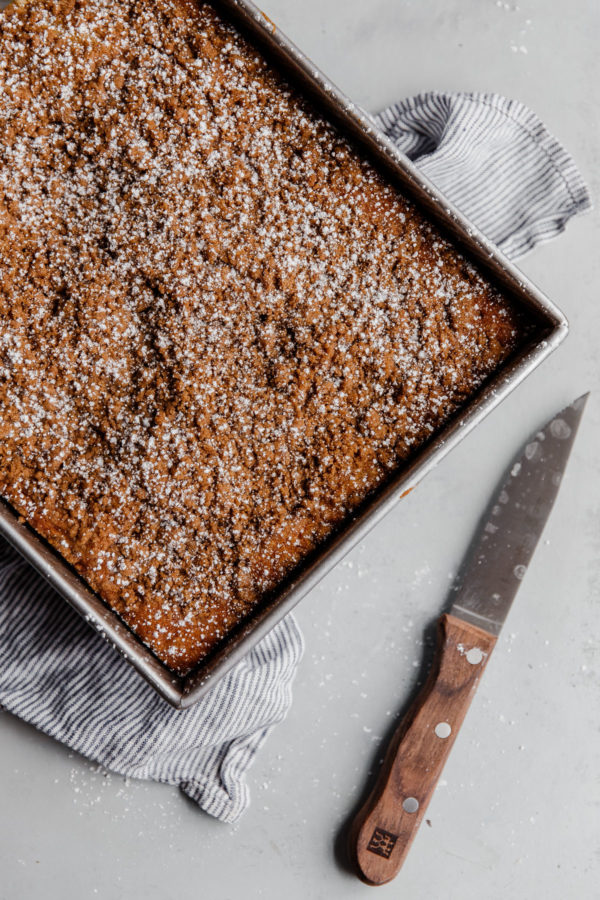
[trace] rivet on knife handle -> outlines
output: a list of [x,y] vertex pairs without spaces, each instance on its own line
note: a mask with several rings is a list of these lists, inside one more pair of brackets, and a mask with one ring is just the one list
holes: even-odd
[[372,794],[359,814],[353,834],[354,850],[360,876],[371,885],[383,884],[395,877],[402,865],[421,821],[495,642],[496,637],[447,613],[439,621],[439,638],[436,660],[427,682],[411,710],[393,739]]

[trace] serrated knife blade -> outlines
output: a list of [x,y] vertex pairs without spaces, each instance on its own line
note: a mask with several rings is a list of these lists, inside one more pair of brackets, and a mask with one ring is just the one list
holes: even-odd
[[439,642],[429,679],[394,735],[373,790],[357,816],[351,834],[351,850],[361,879],[372,885],[387,883],[395,876],[403,864],[506,617],[532,557],[555,501],[587,399],[587,393],[557,414],[527,441],[512,461],[482,519],[455,584],[451,609],[439,619]]

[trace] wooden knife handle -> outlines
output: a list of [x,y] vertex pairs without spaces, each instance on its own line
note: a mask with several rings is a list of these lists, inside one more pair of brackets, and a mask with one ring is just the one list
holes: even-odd
[[484,668],[496,642],[496,637],[449,614],[444,614],[439,621],[438,644],[435,661],[428,679],[414,704],[394,735],[372,793],[358,815],[351,836],[351,850],[358,866],[359,875],[367,884],[376,885],[388,882],[395,877],[403,864],[470,703]]

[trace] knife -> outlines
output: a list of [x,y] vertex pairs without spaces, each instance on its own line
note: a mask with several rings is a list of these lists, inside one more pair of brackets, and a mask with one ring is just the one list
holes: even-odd
[[483,518],[452,591],[454,597],[450,610],[439,619],[436,657],[427,681],[392,739],[372,793],[357,816],[351,834],[351,850],[361,879],[374,886],[388,882],[398,873],[406,857],[509,610],[529,564],[556,497],[587,399],[588,393],[561,411],[528,441],[512,461]]

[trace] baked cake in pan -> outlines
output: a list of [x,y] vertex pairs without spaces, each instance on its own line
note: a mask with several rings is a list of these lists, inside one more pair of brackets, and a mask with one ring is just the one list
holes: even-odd
[[58,551],[172,671],[184,673],[200,660],[381,484],[438,430],[521,343],[524,325],[515,310],[437,230],[292,89],[212,5],[191,0],[29,0],[0,13],[0,495]]

